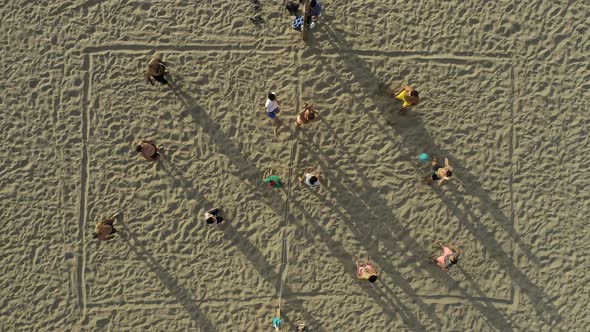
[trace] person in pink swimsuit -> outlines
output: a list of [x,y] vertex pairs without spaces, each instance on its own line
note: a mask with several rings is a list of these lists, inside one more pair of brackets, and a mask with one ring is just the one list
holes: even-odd
[[441,242],[436,243],[440,246],[443,251],[442,255],[438,256],[437,258],[433,258],[434,262],[438,265],[446,272],[451,266],[457,264],[459,256],[461,252],[459,249],[451,245],[445,244]]
[[362,263],[357,260],[356,262],[357,274],[357,278],[360,280],[367,280],[372,283],[374,283],[378,278],[378,274],[376,269],[372,266],[371,262],[367,260],[366,262]]

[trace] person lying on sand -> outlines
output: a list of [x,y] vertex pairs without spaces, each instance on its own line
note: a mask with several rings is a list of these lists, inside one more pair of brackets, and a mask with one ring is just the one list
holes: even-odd
[[166,84],[169,82],[165,78],[166,69],[165,64],[161,59],[157,58],[152,58],[147,67],[145,75],[146,81],[152,85],[154,85],[154,80],[162,84]]
[[300,181],[304,183],[310,187],[316,187],[320,185],[321,171],[316,171],[316,167],[308,167],[305,171],[303,175],[300,179]]
[[139,141],[136,146],[136,152],[137,152],[143,157],[147,160],[152,161],[154,161],[158,160],[161,156],[159,152],[160,148],[156,147],[156,146],[152,140],[149,140],[145,139],[140,141]]
[[308,123],[312,122],[316,117],[319,113],[313,108],[313,104],[308,103],[306,102],[303,107],[301,111],[298,115],[296,119],[296,122],[297,126],[301,126]]
[[409,107],[416,105],[418,105],[419,101],[418,91],[409,86],[406,86],[405,88],[398,92],[395,98],[403,101],[403,105],[400,109],[400,113],[405,113]]
[[215,224],[220,224],[225,220],[220,216],[218,215],[220,211],[219,212],[219,208],[212,208],[214,209],[210,209],[205,212],[205,219],[206,223],[210,225]]
[[367,280],[372,283],[373,283],[378,279],[378,275],[377,271],[368,260],[366,262],[362,263],[357,260],[356,262],[357,274],[357,278],[360,280]]
[[95,231],[93,234],[93,238],[97,238],[101,241],[106,241],[112,239],[117,231],[112,224],[115,222],[115,218],[119,215],[116,213],[111,218],[95,223]]
[[453,167],[449,165],[448,159],[445,157],[445,167],[440,166],[437,162],[436,156],[432,156],[431,164],[433,167],[433,171],[432,176],[427,179],[427,183],[430,184],[435,181],[438,181],[438,185],[441,186],[447,181],[448,181],[453,174]]
[[441,255],[436,258],[433,257],[433,262],[442,267],[444,271],[448,271],[452,265],[455,265],[458,261],[459,256],[461,253],[461,251],[455,247],[451,245],[445,244],[442,242],[437,243],[443,251],[442,255]]

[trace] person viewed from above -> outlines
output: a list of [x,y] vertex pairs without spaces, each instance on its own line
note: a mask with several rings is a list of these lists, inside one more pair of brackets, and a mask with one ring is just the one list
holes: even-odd
[[218,215],[220,211],[219,212],[219,208],[213,208],[205,212],[205,219],[206,223],[210,225],[216,224],[220,224],[225,220],[220,216]]
[[147,67],[145,76],[147,82],[154,86],[154,80],[162,84],[166,84],[169,82],[165,78],[166,69],[165,64],[161,59],[157,58],[152,58]]
[[307,325],[305,323],[301,323],[296,326],[296,330],[294,331],[299,332],[308,332]]
[[307,15],[311,17],[312,23],[314,22],[318,22],[321,16],[322,10],[322,5],[319,1],[315,0],[311,0],[309,9]]
[[418,91],[414,89],[410,86],[406,86],[405,88],[398,92],[395,98],[403,101],[403,105],[400,109],[400,113],[405,113],[409,107],[420,104],[419,103],[419,96]]
[[277,98],[275,92],[270,92],[267,99],[265,103],[265,107],[267,116],[274,122],[275,126],[275,135],[279,134],[278,133],[278,130],[282,123],[278,117],[278,115],[280,112],[279,106],[280,108],[281,103]]
[[303,175],[300,179],[300,181],[306,184],[307,186],[312,187],[316,187],[320,185],[321,171],[316,171],[316,167],[308,167],[305,171]]
[[431,164],[433,167],[433,172],[431,177],[427,180],[428,184],[437,181],[438,185],[441,186],[447,181],[448,181],[453,174],[453,167],[449,165],[448,158],[445,158],[445,167],[443,167],[437,163],[437,158],[434,156],[432,156]]
[[136,152],[137,152],[148,161],[157,161],[161,156],[159,152],[160,148],[156,147],[155,143],[151,140],[147,139],[143,139],[138,142],[136,146]]
[[95,231],[93,234],[93,238],[97,238],[101,241],[106,241],[110,240],[115,236],[113,236],[117,231],[113,225],[118,214],[116,212],[113,216],[105,220],[98,222],[96,222],[95,227]]
[[299,127],[305,124],[312,122],[317,116],[319,114],[318,111],[313,108],[314,105],[306,102],[303,107],[301,111],[298,115],[296,119],[296,123]]
[[266,171],[263,177],[265,183],[268,184],[271,188],[275,188],[280,189],[282,185],[282,181],[280,177],[276,175],[273,175],[271,171]]
[[457,264],[461,251],[457,248],[451,245],[445,244],[442,242],[438,242],[438,244],[443,251],[442,255],[438,256],[437,258],[433,258],[434,262],[441,267],[444,271],[448,271],[453,265]]
[[357,278],[360,280],[367,280],[372,283],[373,283],[378,279],[378,275],[377,271],[372,265],[370,261],[361,262],[357,260],[356,262],[357,274]]
[[274,328],[276,331],[280,331],[281,328],[283,324],[283,322],[281,318],[281,310],[282,309],[278,308],[275,317],[273,317],[272,324]]

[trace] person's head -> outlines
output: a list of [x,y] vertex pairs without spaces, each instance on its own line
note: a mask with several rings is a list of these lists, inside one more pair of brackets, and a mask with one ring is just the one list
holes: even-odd
[[453,257],[452,255],[449,259],[450,263],[454,265],[455,264],[458,262],[458,258],[457,257],[453,255]]
[[163,70],[162,66],[159,61],[152,60],[149,64],[149,70],[151,75],[153,75],[157,76],[163,74]]
[[142,151],[142,145],[137,145],[136,148],[136,152],[138,152],[138,153]]
[[416,99],[419,95],[417,90],[412,90],[410,93],[410,94],[412,97],[416,97]]
[[310,112],[307,116],[307,117],[309,120],[313,120],[315,118],[315,114],[312,112]]
[[369,282],[373,283],[378,279],[377,275],[371,275],[368,279]]
[[269,93],[268,98],[269,100],[274,101],[276,98],[276,94],[274,92],[270,92],[272,93]]
[[446,174],[444,174],[448,177],[451,177],[453,174],[453,168],[450,166],[446,168]]
[[315,176],[311,176],[309,180],[309,181],[312,185],[316,184],[317,180],[318,181],[320,180]]
[[311,0],[310,2],[310,6],[312,7],[316,7],[317,3],[317,1],[315,0]]

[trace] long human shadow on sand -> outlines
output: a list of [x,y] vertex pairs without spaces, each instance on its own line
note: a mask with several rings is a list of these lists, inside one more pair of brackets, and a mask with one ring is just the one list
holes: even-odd
[[182,286],[158,261],[145,247],[142,243],[124,222],[118,223],[125,232],[125,236],[121,237],[135,254],[138,257],[143,260],[148,267],[156,274],[162,283],[183,307],[195,323],[198,328],[203,328],[203,331],[218,331],[202,310],[196,305],[196,301],[191,292]]
[[[298,201],[292,199],[292,205],[297,214],[303,215],[305,220],[308,221],[305,225],[297,220],[297,218],[293,218],[294,223],[300,229],[311,228],[311,232],[321,238],[322,242],[326,245],[333,256],[339,259],[344,268],[352,279],[357,279],[354,263],[355,258],[344,248],[340,242],[335,240],[328,234],[324,228],[317,224],[317,218],[312,217]],[[375,286],[368,292],[376,303],[378,303],[387,317],[394,321],[397,315],[401,317],[405,325],[414,331],[425,331],[428,329],[421,324],[417,317],[399,299],[393,292],[386,294]],[[440,322],[433,311],[417,298],[418,304],[425,313],[433,320],[436,325],[440,325]],[[342,255],[344,253],[346,257]]]
[[[237,169],[233,174],[246,182],[243,183],[255,191],[260,191],[261,187],[257,184],[261,182],[260,176],[262,172],[234,146],[221,128],[202,108],[194,99],[184,92],[173,82],[169,81],[170,88],[183,104],[185,111],[189,112],[195,124],[199,125],[211,139],[210,144],[220,146],[220,152],[227,156]],[[223,238],[235,244],[258,272],[260,276],[270,284],[274,285],[277,292],[280,285],[280,275],[266,259],[263,253],[237,230],[232,226],[231,222],[223,226]],[[297,302],[290,302],[290,308],[282,312],[285,322],[289,322],[288,311],[296,311],[301,313],[309,324],[313,324],[314,330],[323,331],[321,322],[317,320]],[[189,189],[192,195],[196,195],[197,192],[178,168],[174,167],[176,172]],[[270,207],[280,216],[285,212],[268,199],[263,198],[266,204]],[[291,288],[283,286],[284,292],[294,294]],[[204,199],[201,194],[197,197]],[[251,178],[244,178],[248,174]]]
[[[395,285],[400,287],[437,325],[441,325],[435,312],[431,306],[422,301],[420,297],[391,262],[384,258],[376,242],[372,237],[379,239],[395,252],[402,253],[408,252],[407,248],[411,248],[412,252],[424,253],[429,252],[414,239],[400,221],[391,213],[384,212],[389,208],[387,202],[378,195],[372,195],[369,200],[355,193],[362,192],[377,192],[376,188],[372,187],[366,178],[362,187],[355,186],[354,181],[343,171],[337,167],[330,157],[322,153],[316,144],[308,140],[302,144],[306,145],[313,155],[323,155],[331,164],[324,163],[321,158],[317,158],[318,162],[323,170],[330,170],[332,180],[324,189],[334,197],[338,197],[347,203],[339,205],[348,212],[349,218],[337,209],[332,207],[332,211],[348,224],[350,229],[372,258],[387,274],[392,276]],[[501,312],[494,307],[485,307],[473,300],[464,288],[457,287],[456,289],[475,306],[486,316],[495,327],[500,330],[510,330],[511,328]],[[446,284],[457,284],[450,276],[434,266],[428,266],[420,267],[431,275],[429,276]],[[367,220],[391,220],[387,225],[389,229],[384,229],[385,223],[376,228]],[[325,198],[315,192],[311,192],[320,202]],[[400,242],[404,243],[406,249],[400,246]],[[419,267],[415,262],[410,262],[417,268]],[[407,255],[403,255],[404,259],[408,259]]]
[[[222,137],[224,133],[216,122],[214,122],[204,110],[191,97],[184,93],[176,86],[172,85],[173,91],[191,113],[193,120],[201,126],[207,134],[216,133],[210,137],[217,138],[212,143],[220,146],[222,152],[236,164],[239,168],[235,175],[243,178],[243,174],[261,174],[261,172],[237,149],[232,145],[227,137]],[[229,227],[226,235],[227,239],[236,238],[240,240],[238,242],[244,244],[240,249],[252,263],[254,267],[258,270],[260,275],[271,284],[275,284],[279,277],[270,267],[263,254],[237,231]],[[417,301],[421,303],[421,308],[434,320],[438,323],[440,323],[436,317],[434,311],[430,308],[426,304],[419,300],[418,296],[413,296]],[[392,268],[390,274],[397,275],[396,282],[405,284],[404,290],[414,295],[416,295],[404,279]],[[318,321],[308,314],[301,308],[295,308],[302,312],[307,321],[312,323],[315,329],[322,328]],[[375,301],[381,303],[385,311],[389,310],[380,298]],[[248,184],[255,190],[259,190],[255,183],[249,182]],[[286,287],[284,292],[293,294],[292,290]],[[408,326],[416,326],[418,325],[407,322]],[[282,211],[275,209],[275,212],[282,213]],[[274,208],[273,203],[268,205]],[[374,293],[374,298],[379,298]],[[249,164],[244,167],[244,163]]]
[[[436,145],[434,139],[420,122],[416,120],[411,129],[417,133],[411,138],[420,137],[420,142],[409,139],[404,140],[411,150],[418,151],[423,150],[425,145],[431,148],[428,150],[442,156],[448,156],[463,181],[465,188],[482,202],[478,207],[492,216],[497,224],[509,235],[531,262],[538,264],[538,260],[513,228],[509,218],[501,210],[498,205],[483,189],[477,178],[468,172],[459,161],[442,148]],[[548,323],[557,323],[562,320],[553,305],[540,287],[533,284],[514,264],[499,244],[491,237],[481,235],[480,229],[475,230],[472,224],[470,229],[475,237],[493,253],[491,256],[506,267],[506,271],[526,294],[530,296],[532,304],[540,317]],[[365,90],[365,93],[373,98],[380,114],[388,114],[392,107],[387,108],[383,106],[385,104],[384,95],[376,93],[375,85],[380,81],[362,59],[353,52],[347,52],[340,57],[350,71]],[[336,49],[347,50],[351,48],[344,39],[330,26],[324,26],[328,38]],[[370,112],[364,113],[385,133],[391,132],[405,138],[403,127],[389,126],[389,130],[381,124],[382,120],[377,118]],[[448,199],[442,201],[451,209],[458,210],[456,203]],[[320,53],[312,49],[318,58],[322,57]],[[465,210],[473,210],[472,206],[466,206]],[[331,64],[324,62],[329,69]]]

